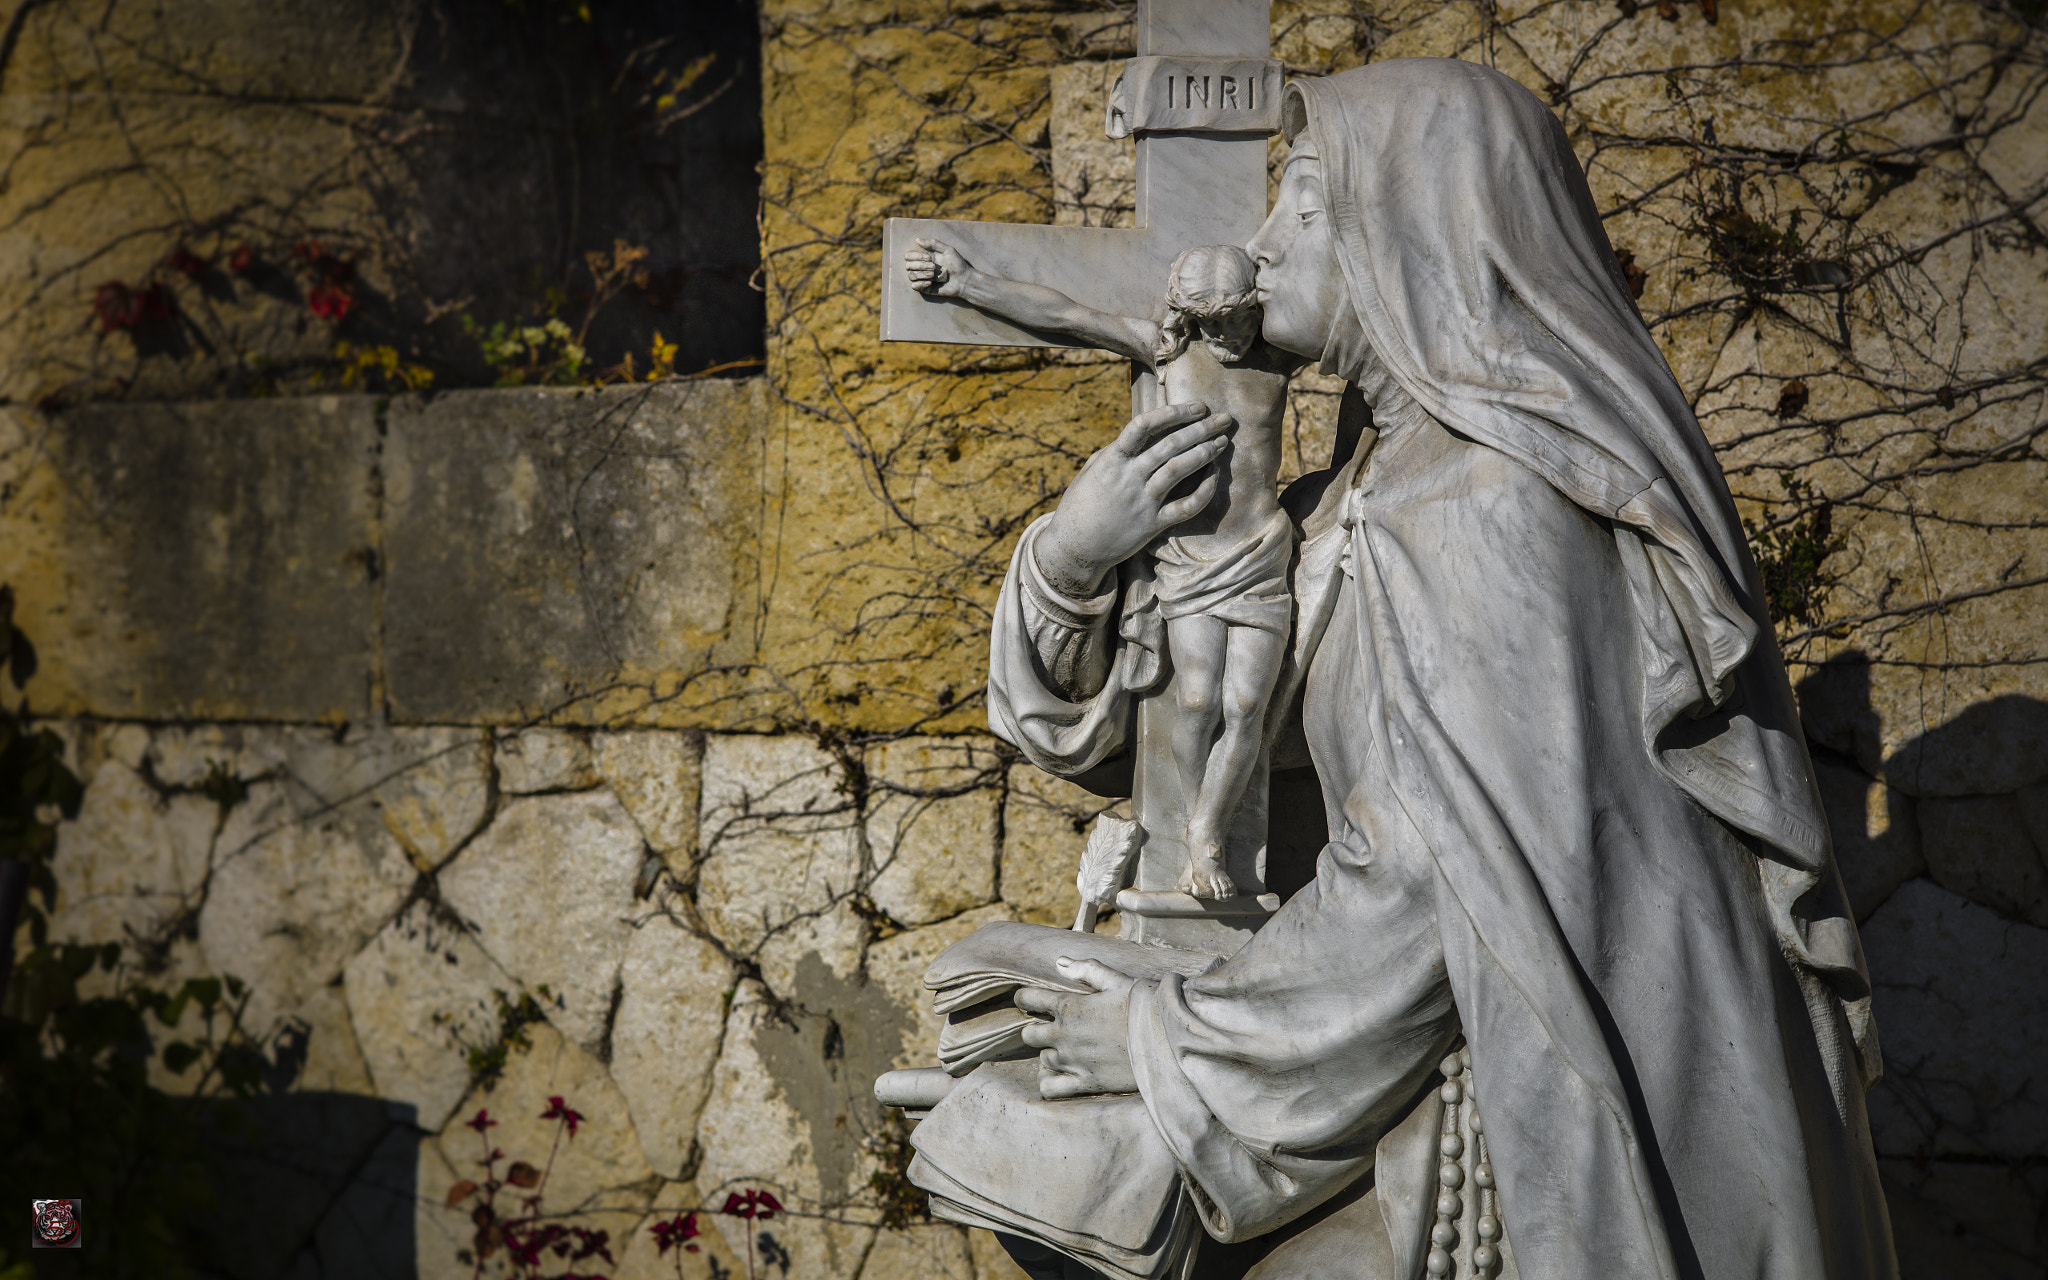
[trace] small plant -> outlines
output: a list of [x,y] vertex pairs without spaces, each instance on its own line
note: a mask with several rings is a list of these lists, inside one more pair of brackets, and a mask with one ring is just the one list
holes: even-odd
[[[449,1189],[444,1203],[451,1209],[474,1199],[471,1217],[476,1229],[472,1248],[457,1258],[472,1265],[472,1277],[482,1278],[486,1264],[502,1249],[514,1280],[608,1280],[602,1273],[577,1270],[580,1265],[596,1257],[615,1266],[606,1231],[546,1218],[541,1212],[546,1186],[564,1139],[572,1140],[584,1117],[560,1096],[552,1096],[540,1119],[557,1121],[547,1161],[539,1168],[523,1160],[511,1161],[501,1175],[497,1166],[508,1157],[492,1142],[488,1131],[500,1124],[483,1108],[464,1124],[480,1136],[482,1181],[460,1180]],[[507,1213],[499,1198],[510,1190],[517,1206]],[[543,1273],[544,1268],[558,1264],[568,1269]]]
[[[533,1046],[529,1026],[545,1021],[545,1010],[531,993],[522,993],[515,1003],[503,989],[494,989],[498,1030],[486,1043],[473,1045],[457,1042],[463,1050],[473,1084],[488,1091],[501,1078],[513,1051],[525,1052]],[[451,1024],[452,1017],[444,1012],[433,1015],[434,1023],[445,1026]],[[555,999],[548,986],[542,983],[537,989],[543,1000]]]
[[764,1262],[777,1265],[786,1276],[790,1265],[790,1256],[786,1248],[765,1232],[756,1233],[757,1225],[771,1220],[783,1207],[772,1193],[765,1190],[748,1189],[743,1192],[730,1193],[719,1211],[721,1215],[741,1218],[746,1222],[747,1248],[747,1272],[749,1280],[756,1280],[756,1255],[758,1250]]
[[434,379],[433,371],[421,365],[405,361],[397,350],[389,345],[357,345],[344,340],[337,342],[334,352],[335,369],[316,373],[310,378],[313,385],[319,385],[329,376],[335,377],[343,388],[387,392],[422,392],[430,389]]
[[1823,599],[1838,577],[1827,569],[1827,561],[1846,544],[1846,538],[1832,530],[1832,504],[1818,494],[1811,482],[1785,472],[1779,476],[1785,496],[1782,502],[1803,508],[1795,518],[1774,527],[1745,522],[1745,528],[1774,617],[1779,623],[1794,622],[1809,628],[1821,624]]
[[306,296],[308,308],[320,319],[337,322],[343,320],[358,305],[354,290],[356,275],[355,258],[341,258],[315,238],[299,242],[293,248],[290,255],[310,272],[313,279]]
[[485,360],[495,374],[496,386],[548,385],[565,386],[580,384],[588,355],[565,322],[553,316],[536,325],[509,326],[500,321],[485,328],[466,315],[461,318],[466,332],[478,342]]

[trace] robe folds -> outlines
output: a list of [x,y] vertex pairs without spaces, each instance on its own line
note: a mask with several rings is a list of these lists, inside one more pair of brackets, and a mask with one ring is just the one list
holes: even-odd
[[[1318,148],[1352,304],[1324,359],[1372,404],[1378,443],[1324,492],[1297,560],[1295,673],[1330,832],[1314,876],[1239,953],[1205,975],[1142,983],[1131,997],[1130,1048],[1142,1096],[1213,1237],[1241,1241],[1284,1227],[1370,1176],[1391,1247],[1357,1254],[1367,1280],[1419,1277],[1433,1165],[1390,1161],[1386,1140],[1426,1097],[1435,1061],[1463,1036],[1489,1141],[1513,1272],[1526,1280],[1662,1277],[1882,1280],[1897,1274],[1862,1102],[1879,1069],[1862,963],[1753,565],[1712,453],[1630,302],[1569,147],[1549,111],[1512,81],[1473,64],[1414,58],[1289,86],[1286,127]],[[1074,777],[1129,749],[1130,699],[1154,681],[1157,654],[1121,634],[1116,580],[1093,600],[1063,599],[1036,570],[1036,526],[1021,541],[999,601],[991,658],[991,726],[1044,769]]]

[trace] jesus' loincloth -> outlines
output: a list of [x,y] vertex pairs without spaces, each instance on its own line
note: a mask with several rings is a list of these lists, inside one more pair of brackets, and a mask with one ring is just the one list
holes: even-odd
[[1292,628],[1292,599],[1289,578],[1296,530],[1285,512],[1277,509],[1257,533],[1229,544],[1209,559],[1191,550],[1192,538],[1167,537],[1152,547],[1157,605],[1167,620],[1192,615],[1211,616],[1231,625],[1254,627],[1285,637]]

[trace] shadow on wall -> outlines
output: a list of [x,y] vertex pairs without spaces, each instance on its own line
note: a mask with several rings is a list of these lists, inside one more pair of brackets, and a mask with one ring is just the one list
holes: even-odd
[[[191,1224],[192,1262],[201,1274],[228,1280],[273,1280],[278,1277],[348,1277],[352,1280],[408,1280],[416,1274],[415,1215],[418,1147],[421,1139],[413,1106],[373,1097],[331,1092],[276,1093],[232,1103],[206,1102],[205,1130],[216,1194],[215,1211],[208,1220]],[[99,1229],[118,1230],[118,1224],[101,1223]]]
[[1862,928],[1886,1077],[1869,1097],[1870,1118],[1905,1280],[1962,1275],[2037,1280],[2048,1273],[2048,1103],[2048,1031],[2040,1018],[2048,961],[2048,702],[2015,694],[1988,699],[1885,750],[1884,717],[1867,655],[1850,651],[1816,670],[1797,689],[1839,861]]

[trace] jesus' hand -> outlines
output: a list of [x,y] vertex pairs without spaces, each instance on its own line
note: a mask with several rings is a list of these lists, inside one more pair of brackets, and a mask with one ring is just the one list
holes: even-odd
[[905,255],[905,267],[912,287],[920,293],[937,297],[960,297],[965,278],[975,269],[958,251],[945,243],[920,237]]
[[1047,1100],[1138,1091],[1128,1052],[1128,1000],[1136,980],[1096,961],[1059,958],[1059,971],[1093,990],[1079,995],[1028,987],[1017,990],[1014,1003],[1022,1010],[1048,1020],[1025,1027],[1022,1035],[1026,1044],[1041,1050],[1040,1092]]

